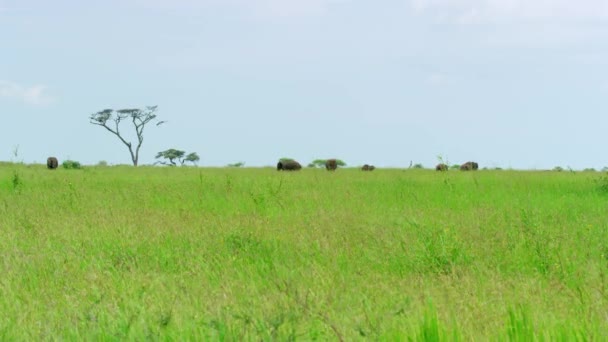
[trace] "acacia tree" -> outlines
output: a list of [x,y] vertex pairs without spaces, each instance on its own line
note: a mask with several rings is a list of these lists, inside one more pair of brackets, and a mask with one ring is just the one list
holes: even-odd
[[155,158],[157,159],[161,158],[169,160],[167,161],[169,162],[163,161],[156,162],[165,165],[177,166],[176,159],[182,166],[186,162],[192,162],[193,164],[199,161],[200,159],[196,152],[189,153],[187,156],[185,151],[174,149],[169,149],[164,151],[158,152]]
[[190,163],[196,164],[200,159],[196,152],[192,152],[187,155],[182,162],[182,166],[186,161],[188,162],[192,162]]
[[[157,106],[148,106],[144,109],[119,109],[121,110],[106,109],[90,115],[90,123],[96,125],[103,127],[110,132],[117,136],[120,140],[128,148],[134,166],[138,166],[139,152],[144,139],[144,129],[147,124],[156,119],[156,115]],[[119,129],[120,123],[127,120],[132,122],[137,138],[137,143],[134,147],[132,142],[127,141]],[[157,126],[165,122],[163,121],[156,124]]]

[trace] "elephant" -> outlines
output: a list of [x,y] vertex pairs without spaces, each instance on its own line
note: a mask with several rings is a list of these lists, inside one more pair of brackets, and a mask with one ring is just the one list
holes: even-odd
[[301,164],[294,160],[283,160],[278,162],[277,166],[277,170],[280,171],[297,171],[301,169]]
[[50,169],[56,169],[58,166],[58,161],[56,157],[51,157],[47,158],[47,168]]
[[373,171],[375,168],[375,166],[366,164],[364,164],[361,169],[363,171]]
[[334,171],[336,170],[338,165],[337,164],[337,160],[335,159],[328,159],[325,163],[326,170],[330,171]]
[[463,171],[473,171],[478,170],[478,163],[470,161],[468,161],[460,166],[460,170]]
[[435,170],[438,171],[448,171],[448,165],[447,165],[443,163],[439,163],[441,164],[437,164]]

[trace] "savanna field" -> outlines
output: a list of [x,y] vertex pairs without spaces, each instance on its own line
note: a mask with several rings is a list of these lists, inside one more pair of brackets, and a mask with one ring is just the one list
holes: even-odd
[[599,172],[481,171],[475,172],[387,169],[364,172],[357,169],[339,169],[334,173],[319,169],[304,169],[299,172],[278,172],[271,168],[117,167],[88,167],[78,170],[48,170],[42,165],[2,164],[0,168],[0,340],[222,340],[226,341],[291,340],[417,340],[608,340],[608,175]]

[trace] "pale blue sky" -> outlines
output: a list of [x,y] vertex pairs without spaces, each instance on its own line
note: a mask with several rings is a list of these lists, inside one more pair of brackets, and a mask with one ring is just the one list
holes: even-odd
[[541,169],[559,165],[576,169],[608,166],[608,0],[589,0],[118,0],[92,1],[0,0],[0,160],[11,160],[14,147],[19,146],[19,161],[43,163],[48,155],[94,164],[103,159],[112,164],[131,162],[126,148],[104,129],[90,124],[87,116],[102,109],[159,105],[158,116],[169,123],[147,129],[139,163],[152,164],[156,152],[172,147],[199,153],[202,166],[221,166],[242,160],[248,166],[274,165],[279,157],[293,157],[305,164],[316,158],[338,157],[353,165],[371,163],[380,166],[405,167],[412,161],[432,167],[440,154],[452,164],[475,159],[481,166]]

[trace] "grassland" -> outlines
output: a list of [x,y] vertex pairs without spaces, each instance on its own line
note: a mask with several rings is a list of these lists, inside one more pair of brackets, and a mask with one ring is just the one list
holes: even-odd
[[606,340],[608,334],[608,192],[601,192],[600,173],[488,171],[439,173],[426,170],[378,170],[371,172],[343,168],[334,173],[310,169],[288,174],[270,169],[252,169],[91,167],[80,170],[46,170],[42,165],[0,165],[0,340],[345,340]]

